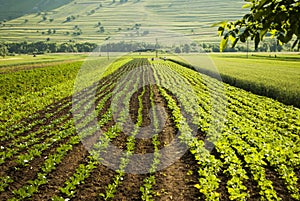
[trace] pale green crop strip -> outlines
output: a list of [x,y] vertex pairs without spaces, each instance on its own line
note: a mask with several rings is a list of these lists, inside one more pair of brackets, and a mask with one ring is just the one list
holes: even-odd
[[[187,123],[185,118],[181,113],[179,108],[176,103],[173,99],[163,88],[159,87],[159,91],[166,100],[170,109],[171,109],[174,120],[176,126],[180,132],[180,140],[189,146],[191,152],[195,157],[200,167],[199,168],[198,173],[200,177],[199,182],[196,186],[199,190],[202,193],[206,196],[206,200],[219,200],[220,194],[216,192],[218,185],[219,179],[217,178],[217,174],[221,168],[222,164],[219,160],[215,159],[204,147],[204,142],[196,139],[192,135],[192,131]],[[161,86],[168,86],[178,99],[185,104],[188,104],[185,99],[183,92],[187,90],[182,91],[178,91],[177,85],[173,87],[174,83],[167,83],[172,79],[166,75],[171,75],[163,71],[164,66],[153,65],[154,73],[157,82],[161,82]],[[160,80],[157,75],[157,73],[160,77]],[[193,107],[192,105],[188,107]]]
[[[297,153],[298,146],[294,146],[294,141],[298,141],[299,137],[291,134],[289,135],[285,134],[285,136],[280,135],[276,134],[279,132],[277,128],[273,129],[273,125],[270,127],[262,123],[265,121],[259,121],[259,123],[251,122],[250,119],[249,119],[242,115],[236,115],[239,116],[243,116],[244,118],[243,122],[246,122],[243,124],[247,125],[248,129],[252,129],[249,125],[255,128],[256,137],[254,136],[249,136],[247,133],[250,131],[244,132],[243,131],[245,137],[250,137],[249,141],[252,142],[250,141],[254,142],[257,138],[260,142],[260,136],[263,135],[265,136],[264,140],[264,144],[265,142],[273,144],[275,143],[276,147],[280,145],[281,146],[285,148],[285,152],[283,154],[291,156],[291,152],[293,152]],[[294,159],[288,161],[288,162],[292,162],[293,160],[294,165],[299,164],[299,159],[294,154]],[[228,109],[228,113],[232,113],[231,112],[232,109]],[[264,132],[268,132],[268,135],[265,135]],[[286,129],[284,133],[288,133]],[[255,131],[251,131],[252,133]],[[238,108],[235,109],[238,110]]]
[[[142,92],[138,97],[139,104],[138,113],[138,120],[136,124],[135,124],[132,132],[130,136],[128,137],[126,145],[127,148],[125,153],[123,155],[120,160],[121,161],[118,170],[116,170],[117,174],[113,179],[113,182],[107,186],[105,194],[101,193],[100,196],[101,197],[106,200],[110,200],[114,198],[117,188],[122,182],[124,174],[125,174],[125,169],[129,162],[130,158],[130,157],[133,153],[135,146],[135,138],[136,134],[138,134],[140,126],[141,126],[142,122],[142,111],[143,107],[142,98],[145,92],[145,87],[143,87],[143,91]],[[126,120],[126,114],[129,114],[128,107],[127,109],[123,109],[120,113],[121,115],[118,123],[122,128]],[[132,78],[129,80],[134,80],[133,84],[134,84],[131,88],[132,91],[137,91],[138,89],[140,77],[136,77]],[[123,100],[123,104],[125,101],[125,105],[130,99],[130,93],[128,93]],[[130,87],[131,82],[128,82],[124,87],[127,89],[122,91],[127,91],[128,87]],[[141,67],[141,69],[145,68],[142,63],[138,65],[137,64],[139,63],[135,63],[136,67]],[[145,73],[143,73],[142,76],[142,83],[145,83]],[[120,93],[115,96],[121,96],[124,94]],[[127,78],[123,81],[128,80]],[[127,77],[129,76],[128,74]]]
[[150,98],[151,106],[153,109],[152,113],[153,115],[153,121],[154,131],[155,133],[152,138],[152,143],[154,147],[154,151],[153,156],[154,154],[153,162],[149,170],[149,173],[152,174],[143,180],[144,184],[144,185],[140,187],[140,191],[142,194],[141,199],[144,201],[149,201],[154,200],[153,197],[153,193],[152,188],[156,183],[155,177],[154,172],[155,174],[158,164],[159,166],[161,154],[159,152],[158,146],[160,143],[158,139],[158,134],[157,134],[159,131],[157,115],[155,108],[154,98],[153,87],[152,85],[149,86],[150,94]]
[[[233,89],[229,91],[232,93],[228,93],[228,96],[239,103],[239,105],[246,108],[250,108],[255,111],[258,111],[263,110],[266,114],[268,116],[259,116],[265,120],[269,121],[272,120],[268,117],[275,117],[277,122],[278,121],[282,121],[284,120],[290,123],[296,123],[299,118],[297,118],[296,114],[299,114],[300,111],[290,106],[287,106],[281,103],[265,97],[255,96],[257,95],[250,95],[252,96],[247,95],[248,92],[241,90],[237,90],[232,87],[229,87]],[[285,112],[279,114],[277,113],[277,108]]]
[[[297,180],[294,174],[293,173],[289,175],[291,176],[295,179],[289,179],[289,183],[291,184],[292,182],[294,187],[287,187],[291,189],[298,189],[296,188],[295,188],[297,183],[298,182],[295,182]],[[292,194],[294,194],[296,193],[291,194],[293,195],[292,196],[296,197],[298,196],[297,195],[295,196],[295,195]],[[203,97],[203,94],[199,95],[202,97]],[[198,92],[199,90],[200,89],[195,90]],[[264,187],[263,184],[262,187]],[[204,101],[206,100],[201,100]],[[290,173],[290,170],[289,171]],[[294,184],[293,182],[294,181]]]
[[[272,193],[265,191],[264,190],[265,194],[264,192],[265,197],[268,197],[270,199],[272,199],[272,197],[269,197],[270,195],[268,194],[274,194],[272,195],[271,196],[277,195],[275,194],[277,193]],[[266,185],[261,185],[262,188],[267,188],[265,187],[269,185],[266,184],[269,182],[265,181],[265,183]],[[275,191],[271,188],[273,187],[269,187],[272,189],[270,190],[274,192]],[[203,98],[203,93],[202,96]],[[274,198],[276,197],[273,197],[273,199]],[[199,88],[198,90],[200,90]],[[293,189],[295,189],[294,187]],[[294,185],[295,187],[295,184]]]
[[[257,118],[247,118],[247,116],[245,115],[238,115],[237,113],[237,116],[239,116],[243,117],[245,124],[250,125],[255,128],[256,132],[258,130],[262,130],[262,132],[268,132],[268,135],[266,136],[265,137],[266,142],[270,143],[274,143],[276,140],[277,145],[280,144],[281,144],[284,146],[289,146],[289,150],[291,150],[291,145],[294,144],[294,139],[296,142],[299,138],[299,136],[289,134],[288,129],[285,129],[285,135],[279,135],[278,132],[280,133],[280,130],[284,129],[282,128],[272,128],[274,127],[273,125],[262,123],[265,121],[261,121]],[[244,113],[243,110],[236,107],[233,110],[230,104],[228,111],[228,112],[232,112],[232,110],[236,112],[238,110]],[[252,111],[247,110],[247,113]],[[262,134],[257,134],[260,135]],[[249,135],[244,135],[247,136]]]

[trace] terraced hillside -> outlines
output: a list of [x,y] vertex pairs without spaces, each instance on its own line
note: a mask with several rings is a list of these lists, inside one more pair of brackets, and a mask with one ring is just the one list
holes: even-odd
[[1,41],[18,41],[22,40],[31,41],[43,41],[47,40],[59,42],[76,41],[103,42],[107,37],[111,36],[113,40],[150,40],[153,42],[163,31],[165,38],[173,38],[170,44],[178,39],[174,38],[174,33],[184,34],[176,37],[186,37],[192,40],[205,42],[218,41],[216,27],[210,27],[213,23],[222,21],[226,19],[230,20],[240,18],[244,12],[241,8],[244,1],[238,0],[226,0],[222,1],[212,0],[194,1],[186,0],[182,1],[160,0],[156,1],[144,0],[142,1],[130,0],[125,3],[121,3],[117,1],[113,4],[111,0],[77,0],[58,8],[45,12],[29,14],[7,22],[3,22],[0,26],[1,33],[0,38]]

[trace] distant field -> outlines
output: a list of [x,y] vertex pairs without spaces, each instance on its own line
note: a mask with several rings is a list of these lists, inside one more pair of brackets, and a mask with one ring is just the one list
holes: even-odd
[[187,60],[192,64],[198,67],[200,72],[211,75],[218,73],[220,73],[223,81],[231,85],[239,87],[260,95],[264,95],[278,100],[282,102],[300,107],[300,55],[298,54],[291,54],[277,53],[275,58],[274,54],[270,55],[267,53],[259,53],[249,54],[249,58],[246,57],[246,53],[232,53],[230,54],[211,54],[208,56],[203,56],[188,55],[182,56],[183,60]]
[[87,54],[46,54],[44,55],[38,55],[35,57],[32,56],[34,55],[24,55],[8,56],[4,58],[1,57],[0,60],[0,68],[10,66],[23,65],[27,64],[31,64],[55,62],[70,60],[82,60],[86,58],[87,56]]

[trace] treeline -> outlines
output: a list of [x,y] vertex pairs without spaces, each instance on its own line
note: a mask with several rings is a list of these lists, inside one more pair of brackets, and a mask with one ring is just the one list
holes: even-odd
[[[249,43],[249,46],[246,45],[248,44],[240,45],[239,45],[233,48],[227,47],[222,51],[225,52],[269,52],[274,52],[289,51],[291,50],[291,46],[290,44],[286,44],[282,46],[278,44],[273,40],[269,41],[267,40],[263,42],[262,42],[256,50],[255,49],[253,44]],[[201,49],[206,52],[220,52],[220,45],[217,43],[203,43],[199,46],[203,48]]]
[[151,44],[140,42],[133,42],[127,43],[123,41],[115,43],[109,43],[99,46],[95,43],[88,43],[90,42],[80,43],[69,42],[58,44],[60,43],[54,43],[39,41],[41,42],[36,42],[28,43],[30,42],[8,43],[2,43],[1,46],[4,49],[6,49],[6,55],[21,54],[33,54],[56,53],[61,53],[84,52],[91,52],[95,51],[108,52],[106,51],[113,52],[125,52],[142,51],[151,50],[155,49],[162,48],[159,44]]
[[85,42],[86,43],[60,43],[62,44],[54,43],[44,42],[40,41],[42,42],[36,42],[30,43],[26,42],[12,43],[6,43],[2,44],[5,45],[8,51],[8,53],[13,54],[34,54],[53,53],[57,53],[78,52],[91,52],[98,46],[96,45],[98,44]]
[[[17,54],[33,54],[56,53],[89,52],[97,51],[106,52],[121,52],[148,51],[152,51],[158,49],[162,50],[166,52],[181,53],[213,52],[220,52],[219,44],[213,43],[207,43],[197,44],[194,42],[190,44],[182,44],[179,46],[174,45],[169,47],[158,44],[154,44],[142,42],[127,42],[123,41],[117,42],[108,42],[99,46],[95,43],[86,42],[84,43],[76,43],[73,41],[62,43],[54,43],[47,41],[42,41],[38,42],[31,42],[33,43],[24,42],[0,43],[0,56],[12,55]],[[254,52],[279,52],[283,50],[288,51],[291,49],[289,44],[282,46],[277,45],[275,42],[271,41],[262,43],[260,47],[256,50],[251,46],[238,46],[234,48],[226,48],[223,52],[247,52],[245,51]]]
[[153,44],[141,42],[131,42],[119,41],[121,42],[113,43],[115,42],[105,44],[100,47],[100,50],[103,52],[108,52],[106,51],[113,52],[129,52],[142,51],[140,52],[146,51],[150,51],[163,48],[161,45],[157,44]]

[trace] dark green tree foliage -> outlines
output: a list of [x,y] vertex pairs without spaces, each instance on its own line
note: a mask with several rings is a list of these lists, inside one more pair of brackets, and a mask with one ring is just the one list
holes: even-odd
[[180,48],[181,47],[176,47],[175,49],[175,53],[181,53],[182,52]]
[[99,29],[100,34],[101,33],[105,32],[105,30],[103,26],[102,25]]
[[1,43],[0,44],[0,56],[4,58],[8,53],[8,50],[6,45]]
[[157,44],[152,44],[141,42],[131,42],[119,41],[121,42],[113,43],[109,43],[102,45],[100,49],[101,49],[102,52],[110,51],[111,52],[128,52],[137,51],[141,52],[146,51],[155,51],[155,49],[157,49],[161,48],[161,46]]
[[263,40],[264,36],[268,33],[272,36],[276,38],[279,44],[283,44],[287,43],[292,40],[295,35],[296,39],[292,45],[292,49],[294,49],[298,43],[298,51],[300,48],[300,4],[299,0],[244,0],[248,3],[244,5],[243,8],[250,8],[250,12],[241,19],[234,22],[225,22],[219,23],[219,35],[223,37],[220,44],[220,51],[223,51],[227,45],[229,40],[230,40],[233,48],[236,45],[238,41],[245,42],[249,38],[254,41],[256,50],[258,48],[258,44]]
[[188,53],[189,53],[191,49],[189,44],[184,44],[183,48],[183,52]]
[[[36,53],[44,53],[49,52],[53,53],[58,52],[91,52],[98,46],[96,45],[98,44],[85,42],[86,43],[72,43],[74,42],[58,44],[56,43],[49,43],[50,39],[49,37],[49,40],[36,42],[32,43],[25,42],[15,43],[9,43],[3,44],[7,49],[7,53],[29,54]],[[0,51],[2,50],[1,47],[1,43],[0,46]]]

